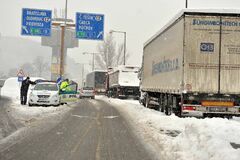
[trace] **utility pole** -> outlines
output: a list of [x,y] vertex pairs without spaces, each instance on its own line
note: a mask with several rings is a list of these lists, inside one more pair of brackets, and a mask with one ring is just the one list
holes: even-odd
[[61,48],[60,63],[60,76],[63,76],[64,72],[64,57],[65,41],[65,31],[66,27],[67,23],[66,25],[67,17],[67,4],[68,0],[66,0],[65,7],[65,15],[64,24],[62,24],[60,25],[61,29]]
[[66,0],[65,7],[65,12],[64,23],[62,22],[53,22],[52,25],[56,26],[60,26],[61,30],[61,42],[60,46],[61,44],[60,55],[60,74],[59,72],[60,76],[59,74],[60,77],[64,75],[64,64],[65,62],[64,57],[65,59],[64,55],[65,57],[64,53],[66,48],[65,45],[65,38],[66,28],[69,27],[75,27],[75,24],[72,23],[68,24],[67,21],[67,10],[68,0]]
[[82,64],[82,87],[84,87],[84,64]]
[[83,52],[83,54],[92,54],[92,71],[94,71],[95,67],[95,54],[101,54],[101,53],[87,52]]
[[188,8],[188,0],[186,0],[185,7],[186,8]]

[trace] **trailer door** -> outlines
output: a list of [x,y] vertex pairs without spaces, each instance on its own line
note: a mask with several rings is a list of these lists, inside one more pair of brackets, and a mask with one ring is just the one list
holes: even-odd
[[220,93],[225,93],[229,94],[234,93],[232,94],[240,93],[240,18],[238,17],[228,17],[224,16],[223,18],[222,16],[221,45],[221,61],[220,82]]
[[219,87],[218,82],[219,84],[219,47],[220,39],[219,35],[220,25],[220,16],[194,15],[185,15],[185,35],[184,40],[185,38],[184,59],[184,86],[186,90],[194,92],[211,93],[218,93]]

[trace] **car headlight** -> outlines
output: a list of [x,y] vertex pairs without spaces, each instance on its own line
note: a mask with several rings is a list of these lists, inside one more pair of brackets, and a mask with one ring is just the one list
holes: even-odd
[[60,95],[56,94],[52,96],[52,98],[57,99],[60,97],[58,96]]
[[30,97],[35,97],[36,95],[31,92],[30,95]]

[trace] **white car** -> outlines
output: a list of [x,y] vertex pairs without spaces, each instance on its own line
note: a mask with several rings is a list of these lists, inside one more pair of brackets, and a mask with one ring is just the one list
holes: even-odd
[[84,98],[88,98],[95,99],[95,91],[93,87],[84,87],[80,90],[79,97],[80,99]]
[[58,83],[50,82],[39,82],[41,83],[37,83],[31,90],[29,97],[28,105],[30,106],[37,105],[49,105],[58,106],[60,105],[60,101],[59,88],[57,84]]

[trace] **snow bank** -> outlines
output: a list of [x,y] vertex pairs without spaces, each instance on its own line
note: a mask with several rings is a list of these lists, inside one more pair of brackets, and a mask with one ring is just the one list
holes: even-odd
[[[12,78],[8,78],[5,82],[3,88],[2,86],[2,91],[1,91],[3,96],[10,97],[12,99],[16,100],[20,100],[20,92],[21,84],[22,83],[18,82],[18,78],[16,77],[10,77]],[[38,77],[34,77],[29,79],[32,81],[34,81],[38,79],[44,79],[39,77]],[[31,87],[30,85],[29,89]]]
[[[37,120],[39,120],[48,117],[56,116],[60,116],[70,110],[70,107],[64,106],[62,105],[58,107],[51,107],[53,106],[47,107],[40,107],[42,106],[34,107],[30,107],[27,105],[20,105],[20,88],[21,84],[17,81],[17,77],[13,77],[6,80],[4,85],[2,89],[2,95],[11,98],[12,102],[9,105],[7,109],[9,115],[26,126]],[[38,79],[42,79],[44,78],[34,77],[29,79],[33,81],[34,81]],[[32,86],[28,87],[31,88],[31,87]]]
[[[51,115],[52,114],[59,114],[57,113],[64,110],[68,110],[69,108],[64,106],[56,107],[30,107],[27,105],[20,105],[20,91],[21,83],[18,82],[18,78],[17,77],[13,77],[6,80],[4,85],[2,89],[2,95],[8,97],[10,97],[12,100],[12,104],[10,105],[10,109],[12,112],[12,116],[17,119],[19,120],[28,121],[32,119],[42,118],[42,117]],[[33,77],[29,79],[32,81],[34,81],[38,79],[42,79],[44,78],[37,77]],[[29,90],[31,87],[30,85]]]
[[191,118],[180,118],[174,115],[170,116],[165,116],[163,113],[145,108],[138,103],[138,101],[130,100],[106,99],[108,98],[100,97],[109,103],[117,105],[116,109],[118,109],[125,114],[128,115],[131,120],[135,124],[142,136],[148,139],[152,139],[153,143],[157,143],[158,149],[156,149],[161,159],[172,160],[218,160],[240,160],[240,149],[234,149],[230,143],[240,144],[240,122],[238,118],[231,120],[219,118],[207,118],[203,119]]
[[39,119],[64,113],[69,110],[70,110],[70,108],[65,106],[53,107],[39,107],[41,106],[35,107],[30,107],[27,105],[21,105],[17,103],[19,102],[13,102],[10,107],[10,112],[11,116],[15,118],[15,119],[20,121],[24,123],[28,123],[36,120]]

